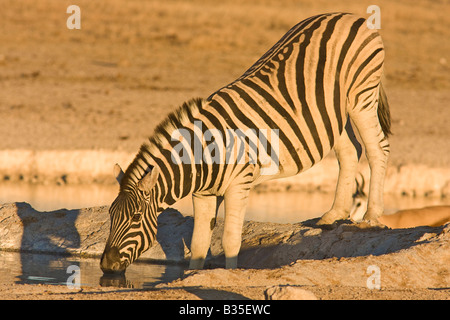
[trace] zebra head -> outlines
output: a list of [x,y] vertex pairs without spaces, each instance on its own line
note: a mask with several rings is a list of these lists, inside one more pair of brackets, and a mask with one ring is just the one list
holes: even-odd
[[141,255],[145,251],[151,247],[155,239],[157,226],[156,222],[157,212],[157,207],[154,200],[156,191],[155,188],[158,176],[158,170],[155,168],[145,174],[141,180],[133,182],[131,178],[125,179],[124,174],[120,166],[116,164],[114,171],[117,180],[121,186],[119,194],[112,204],[109,211],[110,215],[110,232],[100,264],[101,269],[105,273],[123,273],[127,267]]

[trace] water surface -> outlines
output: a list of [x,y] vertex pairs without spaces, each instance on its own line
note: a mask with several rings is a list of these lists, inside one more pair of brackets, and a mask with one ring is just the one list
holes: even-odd
[[184,270],[184,266],[180,265],[163,265],[137,261],[128,268],[124,276],[120,277],[112,277],[104,276],[99,266],[99,258],[82,258],[70,256],[64,256],[49,254],[41,254],[14,252],[4,252],[0,251],[0,284],[14,283],[19,284],[43,284],[60,285],[75,284],[72,276],[79,275],[80,286],[85,287],[111,286],[133,288],[147,288],[163,282],[169,282],[178,278],[183,275]]
[[[51,211],[64,208],[69,209],[75,209],[98,206],[110,205],[117,195],[119,186],[113,185],[44,185],[5,183],[0,183],[0,203],[15,202],[27,202],[39,211]],[[330,193],[293,191],[291,192],[251,192],[246,215],[247,220],[266,222],[295,223],[320,216],[330,208],[333,202],[334,195]],[[414,208],[432,205],[450,204],[450,199],[445,199],[429,197],[423,197],[417,198],[385,195],[385,213],[391,213],[399,209]],[[174,204],[173,208],[177,209],[184,215],[192,215],[192,202],[189,196]],[[223,204],[219,213],[223,215]]]

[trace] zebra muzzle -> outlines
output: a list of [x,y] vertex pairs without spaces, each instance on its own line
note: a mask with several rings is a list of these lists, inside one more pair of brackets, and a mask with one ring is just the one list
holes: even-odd
[[111,248],[106,247],[101,259],[100,264],[101,269],[105,273],[113,273],[115,274],[120,273],[124,273],[126,268],[126,267],[125,263],[121,262],[119,249],[116,247],[109,247]]

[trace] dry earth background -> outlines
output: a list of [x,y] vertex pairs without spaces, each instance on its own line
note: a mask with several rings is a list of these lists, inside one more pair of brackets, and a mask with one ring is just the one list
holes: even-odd
[[[26,182],[39,183],[111,183],[111,164],[118,162],[124,165],[165,115],[192,97],[204,97],[238,77],[298,21],[318,13],[339,11],[352,12],[367,17],[366,8],[375,3],[381,8],[381,33],[386,47],[385,86],[390,101],[394,134],[391,139],[390,178],[386,187],[390,192],[409,195],[442,197],[442,203],[450,203],[450,110],[447,105],[450,98],[450,1],[444,1],[327,1],[121,1],[42,1],[1,0],[0,7],[0,178],[6,183]],[[67,292],[63,287],[16,285],[0,287],[0,298],[89,299],[138,299],[220,298],[233,297],[264,298],[263,289],[270,285],[296,284],[311,291],[320,299],[364,298],[398,299],[449,299],[449,255],[436,256],[436,252],[448,253],[448,228],[420,231],[417,241],[428,248],[383,255],[377,263],[384,265],[397,275],[402,273],[402,265],[421,251],[422,272],[438,268],[440,280],[431,284],[426,281],[398,281],[380,291],[370,291],[363,285],[335,279],[360,265],[371,264],[373,256],[350,258],[314,260],[273,269],[228,271],[220,269],[188,274],[186,279],[149,291],[127,291],[109,288],[87,289],[78,293]],[[67,7],[76,3],[81,9],[81,30],[66,29]],[[316,282],[300,281],[298,277],[302,269],[323,273]],[[335,270],[334,276],[324,276],[331,270]],[[240,281],[244,277],[253,281]],[[183,286],[197,289],[185,290]]]

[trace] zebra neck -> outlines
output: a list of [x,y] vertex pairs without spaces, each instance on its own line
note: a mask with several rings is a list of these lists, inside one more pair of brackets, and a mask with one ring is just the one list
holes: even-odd
[[[173,139],[174,133],[181,132],[184,130],[193,131],[194,122],[199,115],[206,101],[202,99],[192,99],[184,104],[172,113],[160,124],[156,128],[153,134],[149,139],[149,144],[142,147],[135,161],[138,163],[142,162],[142,166],[137,164],[138,172],[138,180],[144,176],[149,164],[153,164],[159,170],[157,199],[154,199],[163,207],[167,207],[194,191],[199,187],[195,180],[197,180],[197,171],[201,169],[198,164],[194,164],[189,161],[181,161],[172,157],[175,145],[179,144],[179,140]],[[187,150],[189,154],[193,150]]]
[[163,149],[158,156],[155,152],[154,160],[159,171],[159,174],[156,187],[155,197],[155,201],[161,208],[165,209],[179,200],[185,197],[194,191],[195,185],[194,179],[196,176],[196,168],[190,164],[176,163],[172,161],[171,154],[169,149]]
[[170,152],[168,157],[168,150],[154,150],[147,144],[143,144],[139,152],[126,170],[121,182],[121,191],[128,193],[134,193],[139,192],[138,183],[148,174],[153,170],[158,170],[158,175],[156,184],[149,190],[150,194],[150,200],[155,211],[158,214],[181,198],[180,190],[182,190],[179,184],[180,179],[174,178],[172,173],[177,171],[172,166],[170,160]]

